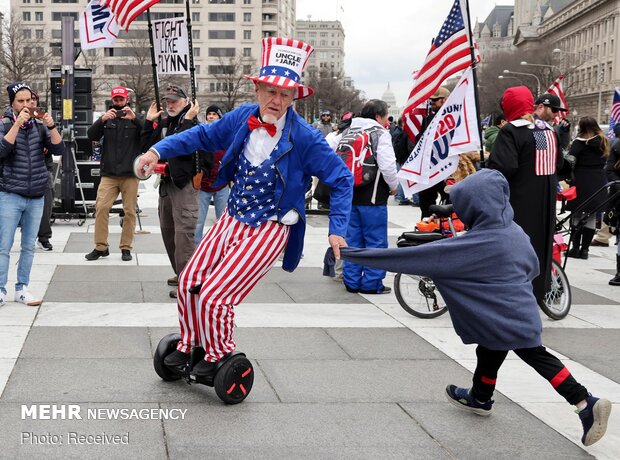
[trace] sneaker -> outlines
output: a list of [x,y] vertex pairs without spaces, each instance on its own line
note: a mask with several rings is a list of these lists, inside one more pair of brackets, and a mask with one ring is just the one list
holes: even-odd
[[492,399],[485,402],[481,402],[475,399],[470,393],[470,389],[458,387],[454,385],[448,385],[445,390],[445,394],[448,401],[455,406],[482,416],[486,416],[490,415],[494,401]]
[[184,353],[178,350],[175,350],[164,358],[164,363],[167,367],[177,369],[183,369],[189,360],[190,358],[190,353]]
[[37,306],[41,305],[42,301],[35,298],[28,292],[26,288],[21,289],[15,292],[15,301],[22,303],[28,306]]
[[38,239],[37,242],[38,247],[46,251],[52,251],[53,249],[53,247],[49,240],[42,240]]
[[391,293],[392,289],[390,287],[384,286],[382,290],[378,291],[374,291],[362,290],[358,291],[363,294],[372,294],[370,295],[379,294],[387,294]]
[[178,286],[178,277],[176,274],[174,277],[170,278],[167,280],[167,284],[170,286]]
[[199,363],[194,366],[191,373],[197,377],[206,378],[208,379],[214,377],[217,365],[217,362],[208,362],[202,359]]
[[104,251],[102,251],[95,249],[93,251],[85,255],[85,258],[90,261],[96,260],[101,257],[105,257],[109,256],[109,250],[107,249]]
[[609,282],[609,285],[616,286],[620,286],[620,272],[619,272],[614,276],[616,277],[612,278]]
[[122,261],[130,261],[132,260],[132,256],[130,250],[124,249],[122,251],[121,249],[122,255]]
[[6,296],[6,293],[1,290],[0,291],[0,307],[4,306],[5,305],[5,301],[4,300]]
[[178,297],[177,290],[175,289],[169,291],[169,297],[172,298],[177,299]]
[[583,426],[583,434],[581,441],[585,446],[589,446],[600,440],[605,434],[612,406],[610,401],[606,399],[601,399],[594,397],[589,394],[586,398],[587,406],[586,408],[578,412],[578,414]]

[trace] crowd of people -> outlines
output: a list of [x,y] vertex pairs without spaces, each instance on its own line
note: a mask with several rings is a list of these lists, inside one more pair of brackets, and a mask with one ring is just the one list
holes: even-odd
[[[90,140],[101,142],[101,177],[95,205],[94,249],[84,257],[91,262],[110,255],[108,232],[110,210],[120,193],[125,217],[119,245],[122,261],[132,260],[139,180],[135,170],[148,174],[160,167],[158,213],[162,238],[173,274],[166,282],[178,304],[181,341],[164,362],[173,369],[186,367],[193,347],[202,346],[207,354],[193,370],[198,377],[213,377],[218,362],[234,350],[234,310],[282,255],[282,269],[295,271],[303,254],[307,187],[313,182],[328,187],[329,229],[326,241],[336,260],[343,250],[342,283],[347,292],[375,295],[391,292],[384,284],[386,269],[432,276],[449,305],[455,329],[465,343],[477,343],[478,364],[471,389],[448,385],[445,393],[452,404],[485,416],[490,413],[497,372],[510,349],[535,369],[571,404],[576,406],[584,427],[583,444],[590,445],[603,436],[611,407],[609,401],[593,397],[542,344],[538,306],[549,286],[558,183],[561,178],[577,188],[577,199],[568,206],[573,213],[570,257],[586,260],[596,232],[597,214],[619,215],[620,199],[605,210],[605,195],[589,199],[609,181],[620,180],[620,139],[611,144],[593,117],[580,118],[576,137],[570,140],[571,124],[565,119],[553,122],[564,109],[556,95],[544,94],[535,99],[527,87],[507,88],[501,99],[501,109],[485,132],[486,170],[479,173],[479,156],[463,156],[454,175],[411,198],[404,197],[396,174],[416,144],[389,115],[389,106],[378,98],[367,101],[357,115],[346,111],[339,119],[329,110],[322,110],[318,121],[311,125],[294,110],[294,101],[313,94],[299,79],[311,47],[300,42],[293,47],[286,39],[266,38],[261,76],[248,77],[255,85],[256,103],[243,105],[225,114],[216,104],[206,108],[206,123],[199,123],[200,107],[180,85],[170,84],[162,91],[164,108],[153,102],[143,119],[132,110],[129,91],[120,85],[111,90],[111,107],[87,130]],[[27,84],[17,83],[8,86],[10,104],[0,126],[0,306],[5,303],[10,250],[19,224],[22,240],[14,299],[32,307],[42,303],[27,291],[36,240],[43,250],[53,250],[49,225],[50,158],[64,150],[59,132],[48,113],[36,120],[29,109],[37,96]],[[411,257],[397,257],[396,249],[388,249],[388,201],[391,196],[400,204],[419,205],[422,219],[431,215],[430,205],[453,200],[456,212],[472,230],[464,237],[411,249]],[[451,250],[445,256],[494,268],[483,287],[438,259],[444,247]],[[451,95],[448,88],[440,87],[430,98],[421,133]],[[343,145],[369,149],[359,180]],[[211,200],[215,205],[216,223],[203,232]],[[498,239],[503,234],[521,249],[508,252]],[[473,187],[489,193],[474,207]],[[620,246],[615,277],[608,283],[620,286]],[[480,327],[467,327],[467,314],[478,319]],[[493,301],[479,297],[490,289],[497,291]],[[279,61],[286,52],[300,59]],[[617,232],[618,220],[605,220]],[[484,243],[486,251],[474,250]]]

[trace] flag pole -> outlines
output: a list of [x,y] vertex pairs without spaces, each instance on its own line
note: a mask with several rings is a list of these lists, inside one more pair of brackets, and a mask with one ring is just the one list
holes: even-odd
[[481,143],[480,148],[480,167],[485,168],[484,149],[482,142],[482,126],[480,118],[479,103],[479,95],[476,70],[476,64],[474,44],[470,18],[469,1],[465,0],[465,5],[467,16],[468,37],[470,48],[470,53],[472,65],[472,75],[474,90],[474,96],[476,108],[476,116],[478,131]]
[[150,9],[147,9],[148,33],[149,37],[152,65],[153,76],[155,97],[156,101],[157,109],[161,111],[161,107],[159,91],[159,85],[157,71],[157,67],[155,55],[153,34],[152,29],[152,25],[150,13]]
[[196,98],[195,65],[194,67],[193,48],[193,42],[191,22],[190,9],[190,5],[189,0],[186,0],[186,22],[188,38],[189,57],[190,67],[190,76],[191,92],[192,102],[195,102]]

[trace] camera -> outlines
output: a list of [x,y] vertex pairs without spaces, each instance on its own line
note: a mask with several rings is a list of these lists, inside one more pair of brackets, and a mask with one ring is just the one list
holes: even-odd
[[40,107],[29,107],[28,109],[30,113],[30,117],[40,119],[45,115],[45,111]]
[[125,116],[126,115],[126,111],[123,109],[121,110],[116,110],[116,116],[117,118],[121,118]]

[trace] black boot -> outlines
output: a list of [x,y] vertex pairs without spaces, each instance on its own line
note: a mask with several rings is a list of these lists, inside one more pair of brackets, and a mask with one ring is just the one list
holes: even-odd
[[609,282],[610,285],[616,286],[620,286],[620,255],[616,255],[616,268],[617,272],[614,278],[612,278]]
[[595,229],[583,228],[582,233],[582,238],[580,251],[579,255],[581,259],[588,259],[588,254],[590,245],[595,234]]
[[571,238],[571,249],[566,253],[567,257],[576,258],[580,258],[580,246],[583,228],[579,227],[574,229]]

